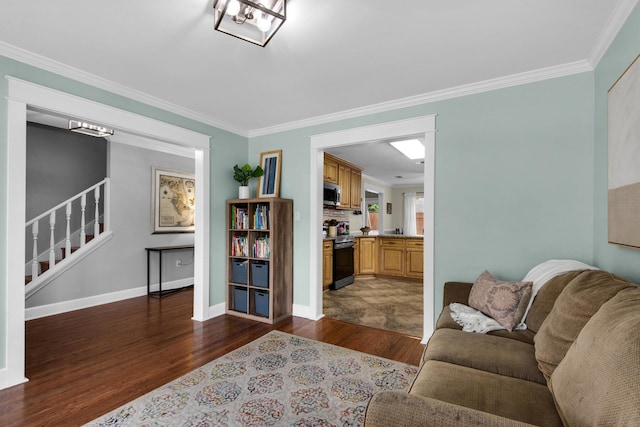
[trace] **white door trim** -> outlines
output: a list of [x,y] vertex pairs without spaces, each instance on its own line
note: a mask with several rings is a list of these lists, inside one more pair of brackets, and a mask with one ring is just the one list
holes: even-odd
[[166,151],[174,147],[177,153],[184,153],[185,148],[194,151],[196,180],[203,184],[196,186],[196,196],[200,202],[196,204],[195,217],[206,219],[197,223],[195,228],[194,319],[201,321],[209,319],[209,199],[210,137],[206,135],[42,86],[5,75],[8,82],[8,117],[7,140],[8,150],[6,232],[7,240],[3,249],[6,256],[7,271],[4,278],[7,289],[7,332],[5,336],[6,367],[0,371],[0,390],[26,381],[25,374],[25,309],[24,286],[18,286],[24,283],[24,252],[24,235],[26,187],[26,116],[27,106],[99,123],[137,135],[159,141]]
[[434,267],[435,157],[435,134],[436,130],[435,115],[420,117],[316,135],[310,136],[310,260],[309,267],[310,318],[317,319],[323,317],[322,298],[322,259],[321,255],[322,231],[322,212],[323,154],[326,148],[364,143],[385,139],[408,136],[424,137],[425,147],[424,182],[425,216],[424,249],[424,304],[423,343],[430,337],[434,330]]

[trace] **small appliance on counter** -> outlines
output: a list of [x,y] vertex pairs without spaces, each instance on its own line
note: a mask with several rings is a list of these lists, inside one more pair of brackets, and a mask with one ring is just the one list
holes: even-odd
[[349,222],[347,221],[341,221],[343,222],[338,222],[337,227],[337,235],[340,236],[345,235],[349,235],[350,233],[349,226]]

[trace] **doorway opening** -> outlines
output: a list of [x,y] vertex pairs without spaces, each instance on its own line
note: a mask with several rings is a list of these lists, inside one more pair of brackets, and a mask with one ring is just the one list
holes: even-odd
[[434,207],[435,137],[435,116],[424,116],[416,118],[318,135],[311,136],[310,151],[310,213],[310,305],[312,318],[321,318],[323,314],[322,263],[321,251],[322,247],[322,229],[314,224],[322,224],[322,208],[323,158],[324,150],[328,148],[359,144],[384,139],[391,139],[417,135],[423,138],[425,147],[424,178],[425,208],[423,267],[423,342],[430,336],[434,328],[434,214]]
[[[192,150],[195,160],[196,181],[209,183],[209,136],[135,114],[10,77],[5,77],[8,81],[7,176],[7,210],[7,228],[5,254],[7,289],[7,331],[4,344],[6,351],[6,369],[0,372],[0,388],[8,387],[27,381],[25,377],[25,299],[24,286],[15,286],[24,282],[24,257],[25,249],[24,229],[26,197],[25,190],[27,109],[32,108],[57,114],[77,117],[127,131],[136,136],[140,144],[150,144],[160,150]],[[202,321],[209,317],[209,266],[209,221],[201,221],[196,227],[194,238],[195,247],[194,260],[194,302],[193,319]],[[209,195],[205,190],[208,185],[196,186],[196,199],[203,202],[196,204],[196,217],[209,218]]]

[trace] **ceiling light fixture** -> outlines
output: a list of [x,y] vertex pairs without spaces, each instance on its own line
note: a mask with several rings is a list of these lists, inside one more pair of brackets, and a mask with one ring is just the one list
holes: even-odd
[[425,149],[423,144],[417,139],[412,139],[408,140],[405,140],[390,142],[391,145],[411,160],[422,159],[425,157]]
[[68,125],[68,130],[75,132],[96,137],[101,137],[110,136],[114,134],[114,130],[98,125],[88,123],[76,120],[69,120]]
[[214,11],[214,29],[260,46],[264,47],[271,39],[279,29],[286,19],[286,0],[262,0],[258,3],[248,0],[215,0],[213,5]]

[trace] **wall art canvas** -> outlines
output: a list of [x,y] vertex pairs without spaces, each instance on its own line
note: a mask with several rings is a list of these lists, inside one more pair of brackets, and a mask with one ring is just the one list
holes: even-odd
[[195,228],[195,177],[192,173],[156,167],[152,167],[153,183],[153,192],[152,215],[153,233],[193,233]]
[[622,245],[636,248],[640,248],[640,60],[638,56],[615,83],[608,92],[608,239],[610,243]]

